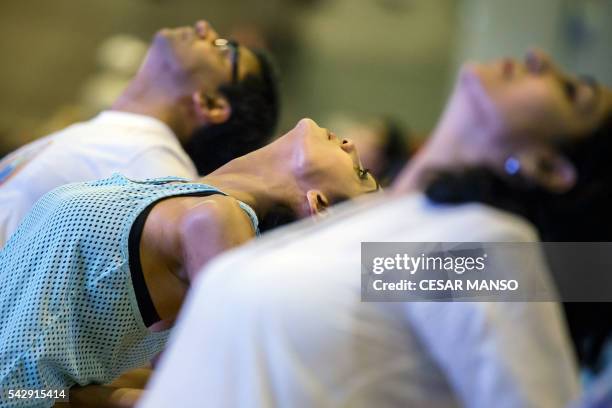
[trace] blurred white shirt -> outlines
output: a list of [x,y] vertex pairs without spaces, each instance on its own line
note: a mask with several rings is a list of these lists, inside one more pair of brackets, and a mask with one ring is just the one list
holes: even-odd
[[0,247],[1,249],[34,203],[47,192],[63,184],[104,178],[118,172],[132,179],[142,179],[169,176],[178,176],[192,179],[197,177],[196,168],[169,127],[162,122],[152,117],[117,111],[106,111],[89,121],[76,124],[24,146],[0,161]]
[[[472,407],[477,408],[562,407],[579,394],[577,370],[558,303],[441,303],[427,302],[361,303],[360,242],[365,241],[446,242],[529,242],[538,239],[534,231],[524,220],[479,204],[451,207],[431,205],[421,194],[415,194],[392,201],[348,205],[326,221],[313,225],[311,220],[276,232],[218,259],[206,270],[192,288],[163,358],[139,407],[324,407]],[[497,259],[509,268],[521,268],[521,259]],[[550,282],[549,276],[540,276],[541,281]],[[546,267],[536,268],[547,275]]]

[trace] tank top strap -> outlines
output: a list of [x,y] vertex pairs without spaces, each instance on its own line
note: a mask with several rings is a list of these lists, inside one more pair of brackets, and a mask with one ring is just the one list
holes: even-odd
[[[241,208],[247,215],[251,221],[253,228],[257,237],[261,235],[258,225],[258,218],[255,212],[252,207],[245,203],[241,201],[236,199],[236,200]],[[215,187],[210,185],[189,181],[188,181],[190,185],[200,186],[203,188],[210,188],[216,190],[218,194],[221,194],[226,196],[231,197],[230,195]]]
[[[176,196],[188,194],[191,192],[200,191],[209,191],[228,196],[230,196],[214,186],[187,179],[182,177],[171,176],[141,180],[132,180],[118,173],[116,173],[108,180],[125,181],[138,184],[151,185],[163,185],[173,183],[177,183],[177,191],[170,185],[163,195],[178,195]],[[258,219],[254,210],[247,204],[239,200],[237,200],[241,208],[248,216],[251,222],[256,235],[259,236],[260,232],[258,225]],[[185,188],[187,188],[192,191],[185,191]]]
[[166,184],[171,183],[190,183],[194,181],[186,178],[175,176],[165,176],[167,177],[151,178],[140,180],[130,180],[130,181],[138,183],[154,185]]
[[260,236],[260,231],[258,225],[258,218],[255,212],[250,206],[243,202],[238,200],[238,202],[240,206],[246,213],[249,217],[252,223],[256,236]]

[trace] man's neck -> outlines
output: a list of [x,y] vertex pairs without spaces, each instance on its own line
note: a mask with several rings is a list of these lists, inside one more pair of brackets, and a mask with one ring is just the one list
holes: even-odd
[[118,99],[111,105],[111,110],[133,113],[147,116],[155,118],[166,124],[182,142],[189,133],[189,129],[185,122],[182,102],[181,98],[172,95],[154,86],[151,86],[151,82],[137,76],[128,86]]

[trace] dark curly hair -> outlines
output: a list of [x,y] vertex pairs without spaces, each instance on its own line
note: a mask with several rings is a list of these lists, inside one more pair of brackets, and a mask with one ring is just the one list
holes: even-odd
[[205,175],[210,173],[233,159],[244,155],[265,145],[273,136],[278,122],[280,109],[278,83],[274,67],[269,57],[261,51],[252,50],[260,65],[260,74],[250,74],[236,84],[230,84],[219,87],[219,92],[227,98],[231,108],[231,116],[225,123],[201,127],[195,131],[189,141],[185,144],[185,149],[193,161],[200,175]]
[[[504,178],[487,169],[481,168],[466,169],[460,173],[435,175],[426,189],[426,195],[434,202],[456,204],[470,202],[479,202],[523,216],[535,225],[543,241],[558,242],[612,242],[612,114],[609,114],[600,126],[587,137],[578,142],[565,146],[562,150],[575,166],[578,174],[578,179],[574,188],[563,194],[554,194],[518,178]],[[575,302],[563,304],[571,336],[580,361],[585,366],[597,371],[599,358],[604,346],[612,334],[612,303],[594,302],[589,303]]]

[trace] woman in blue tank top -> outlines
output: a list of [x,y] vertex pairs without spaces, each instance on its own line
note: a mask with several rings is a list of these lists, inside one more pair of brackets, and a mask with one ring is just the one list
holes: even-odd
[[318,213],[335,203],[378,189],[377,183],[361,165],[353,143],[319,127],[310,119],[303,119],[289,133],[263,148],[233,161],[195,183],[175,178],[134,181],[117,174],[104,180],[66,185],[51,191],[38,202],[0,253],[0,387],[2,406],[53,406],[51,398],[23,398],[14,391],[26,390],[55,391],[80,385],[108,383],[125,371],[141,366],[161,351],[190,283],[216,254],[241,244],[259,233],[258,219],[264,220],[281,208],[295,219]]

